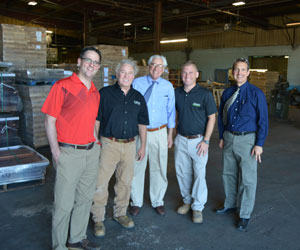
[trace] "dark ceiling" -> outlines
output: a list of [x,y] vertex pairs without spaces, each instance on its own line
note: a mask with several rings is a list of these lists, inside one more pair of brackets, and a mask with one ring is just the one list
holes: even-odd
[[[24,21],[24,23],[32,23],[42,25],[49,29],[57,29],[72,30],[78,32],[80,38],[83,31],[84,23],[88,23],[87,27],[89,36],[96,37],[106,37],[117,40],[125,40],[130,43],[140,42],[153,40],[154,24],[157,1],[153,0],[129,0],[125,1],[115,0],[35,0],[39,3],[35,6],[28,6],[29,0],[1,0],[0,7],[0,15],[10,17]],[[290,0],[246,0],[246,5],[238,7],[232,5],[233,0],[162,0],[162,37],[174,36],[177,34],[188,34],[204,28],[202,27],[220,28],[227,24],[227,28],[236,27],[237,24],[243,27],[259,27],[263,29],[284,29],[284,25],[275,25],[270,23],[268,17],[281,16],[283,23],[300,20],[289,20],[288,15],[300,13],[300,1]],[[60,43],[70,43],[70,40],[61,38]],[[123,24],[129,22],[133,25],[125,28]],[[82,40],[72,41],[79,44]]]

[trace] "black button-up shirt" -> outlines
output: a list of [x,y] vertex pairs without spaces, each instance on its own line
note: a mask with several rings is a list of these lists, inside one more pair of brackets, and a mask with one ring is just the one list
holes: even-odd
[[137,91],[131,87],[126,96],[121,89],[118,83],[114,85],[105,87],[100,90],[100,102],[97,120],[100,121],[100,136],[109,137],[114,137],[118,139],[128,139],[138,135],[138,124],[147,125],[149,124],[148,113],[147,106],[143,96]]
[[187,136],[200,134],[204,135],[206,130],[207,120],[208,122],[208,116],[213,114],[217,112],[217,110],[215,102],[211,92],[208,90],[196,84],[196,86],[187,93],[184,90],[183,86],[177,88],[175,91],[176,109],[178,113],[178,133],[184,136]]

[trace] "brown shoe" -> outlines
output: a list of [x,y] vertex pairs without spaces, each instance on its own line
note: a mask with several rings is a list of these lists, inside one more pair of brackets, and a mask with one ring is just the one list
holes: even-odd
[[135,226],[133,220],[129,217],[126,215],[123,216],[115,217],[112,218],[116,221],[122,226],[125,228],[130,229],[134,227]]
[[139,214],[140,208],[141,207],[135,206],[131,206],[130,210],[130,214],[134,216],[137,216]]
[[164,206],[159,206],[154,208],[157,213],[162,216],[166,215],[165,214],[165,211]]
[[191,205],[189,204],[184,204],[177,209],[177,213],[182,215],[186,215],[189,211],[191,207]]
[[199,223],[199,224],[203,222],[203,216],[201,211],[197,210],[193,210],[193,218],[192,216],[193,223]]
[[94,235],[97,237],[101,237],[105,236],[105,227],[103,222],[95,222],[94,227]]
[[75,243],[67,243],[67,248],[70,250],[100,250],[101,248],[100,246],[92,242],[90,242],[86,239],[83,239],[82,241]]

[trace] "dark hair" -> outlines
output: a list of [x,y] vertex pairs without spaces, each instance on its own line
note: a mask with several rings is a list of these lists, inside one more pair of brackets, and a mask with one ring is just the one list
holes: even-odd
[[181,72],[185,66],[191,66],[191,65],[195,67],[197,72],[198,72],[198,68],[195,62],[194,62],[190,60],[190,61],[185,62],[182,66],[181,68]]
[[101,58],[102,60],[101,53],[97,48],[90,46],[83,48],[80,53],[80,58],[83,58],[85,53],[88,51],[92,51],[96,52],[99,56],[100,62],[101,64]]
[[234,62],[232,67],[232,71],[234,71],[234,70],[236,63],[241,62],[243,62],[247,64],[247,70],[251,69],[250,68],[250,65],[248,60],[244,58],[237,58]]

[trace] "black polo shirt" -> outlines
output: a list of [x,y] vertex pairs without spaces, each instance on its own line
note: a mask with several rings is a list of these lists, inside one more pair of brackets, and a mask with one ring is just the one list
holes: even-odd
[[97,120],[100,121],[100,136],[109,137],[114,137],[118,139],[128,139],[138,135],[138,124],[147,125],[149,124],[148,113],[147,106],[143,96],[137,91],[131,87],[126,96],[121,89],[118,83],[117,84],[105,87],[100,90],[100,102]]
[[184,90],[183,86],[177,88],[175,91],[176,109],[178,113],[178,133],[184,136],[190,135],[205,134],[208,116],[213,114],[217,112],[216,105],[212,93],[208,90],[196,84],[196,86],[187,93]]

